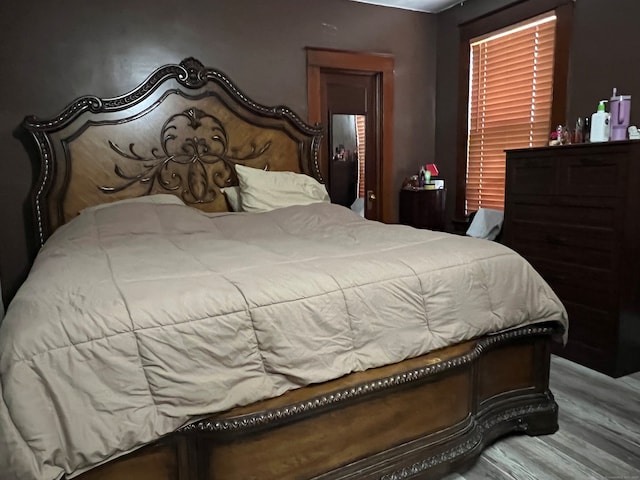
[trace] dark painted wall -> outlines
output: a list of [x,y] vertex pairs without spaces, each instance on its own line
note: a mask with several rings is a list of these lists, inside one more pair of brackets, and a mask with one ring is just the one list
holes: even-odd
[[[575,4],[573,34],[570,54],[567,120],[571,126],[577,118],[594,112],[600,99],[610,98],[613,86],[621,93],[632,94],[632,124],[640,125],[640,48],[637,41],[640,15],[640,0],[577,0]],[[437,15],[437,75],[436,158],[442,174],[447,178],[447,209],[448,218],[452,218],[455,199],[456,151],[455,136],[457,127],[458,75],[458,60],[459,38],[458,25],[515,2],[511,0],[471,0]]]
[[415,172],[419,164],[432,161],[434,155],[436,16],[340,0],[192,0],[185,2],[162,0],[113,0],[106,2],[67,0],[60,2],[41,0],[24,1],[2,0],[0,7],[0,60],[2,79],[0,122],[0,226],[0,271],[5,300],[13,294],[27,273],[34,250],[29,193],[35,171],[19,141],[11,134],[25,115],[53,116],[78,95],[116,96],[133,88],[158,66],[194,56],[207,65],[222,70],[253,99],[266,105],[285,104],[306,119],[306,46],[393,54],[395,58],[395,182],[399,187],[404,176]]
[[[64,2],[3,0],[0,5],[0,58],[2,85],[0,92],[0,141],[3,147],[0,162],[0,272],[5,299],[11,296],[28,271],[33,250],[29,193],[35,173],[21,144],[11,134],[26,114],[53,115],[78,95],[115,96],[136,86],[157,66],[194,55],[208,65],[224,70],[249,96],[264,104],[286,104],[306,118],[306,91],[305,46],[386,53],[395,55],[395,184],[414,172],[419,163],[437,161],[448,188],[448,218],[452,217],[455,195],[455,148],[458,52],[458,24],[514,2],[510,0],[470,0],[436,16],[367,5],[345,0],[190,0],[188,8],[176,9],[176,3],[168,0],[117,0],[99,3],[80,0],[68,0]],[[640,16],[640,3],[636,0],[578,0],[576,4],[569,79],[568,121],[593,111],[598,99],[608,97],[613,86],[633,95],[632,123],[640,124],[640,50],[636,46],[636,21]]]
[[617,87],[619,93],[632,94],[632,106],[631,123],[640,126],[640,44],[638,44],[638,27],[640,20],[640,3],[636,0],[578,0],[576,4],[570,69],[568,113],[568,119],[575,121],[577,116],[582,116],[595,111],[600,99],[608,99],[611,95],[613,87]]

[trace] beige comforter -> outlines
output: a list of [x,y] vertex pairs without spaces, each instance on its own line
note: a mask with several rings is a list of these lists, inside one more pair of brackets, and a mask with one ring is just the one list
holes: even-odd
[[28,278],[14,299],[0,328],[0,479],[48,480],[83,471],[169,433],[196,416],[271,397],[313,382],[320,382],[352,372],[403,360],[462,340],[516,326],[555,319],[566,323],[566,312],[550,288],[520,256],[496,243],[363,220],[343,207],[326,204],[287,208],[260,214],[241,213],[210,215],[179,205],[128,204],[110,207],[83,214],[56,232],[41,251]]

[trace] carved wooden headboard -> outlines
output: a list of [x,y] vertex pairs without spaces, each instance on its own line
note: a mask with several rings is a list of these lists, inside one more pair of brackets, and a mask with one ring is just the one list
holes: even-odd
[[102,203],[156,193],[170,193],[180,197],[185,203],[206,211],[226,211],[227,206],[221,187],[238,184],[233,165],[237,163],[257,168],[305,173],[323,182],[318,162],[318,149],[322,133],[321,127],[308,125],[287,107],[265,107],[249,99],[221,72],[203,66],[197,59],[189,58],[176,65],[166,65],[153,72],[142,84],[127,94],[107,100],[88,95],[75,100],[54,119],[42,120],[34,116],[26,117],[23,124],[35,139],[41,166],[40,178],[34,188],[33,201],[38,241],[41,245],[55,229],[73,218],[84,208]]

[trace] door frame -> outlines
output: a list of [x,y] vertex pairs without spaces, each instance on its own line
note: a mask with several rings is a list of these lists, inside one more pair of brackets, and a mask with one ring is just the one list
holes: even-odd
[[393,146],[394,80],[393,76],[394,60],[393,55],[368,53],[306,47],[307,58],[308,108],[308,117],[309,123],[322,123],[321,71],[333,71],[342,73],[361,72],[379,74],[381,81],[381,105],[378,106],[380,122],[380,169],[378,173],[381,191],[377,193],[380,204],[381,220],[386,223],[394,222],[393,198],[395,194],[393,162]]

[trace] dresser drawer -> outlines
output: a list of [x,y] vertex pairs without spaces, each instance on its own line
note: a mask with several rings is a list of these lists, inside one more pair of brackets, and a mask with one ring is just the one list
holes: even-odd
[[596,361],[596,365],[607,361],[607,353],[614,349],[616,344],[618,333],[617,319],[608,312],[569,302],[564,302],[569,320],[568,340],[567,349],[575,354],[579,352],[590,357],[588,361]]
[[628,160],[623,150],[605,156],[582,149],[569,152],[565,150],[557,150],[558,156],[546,156],[538,158],[510,158],[507,164],[507,190],[512,194],[561,195],[580,196],[587,195],[597,197],[624,197],[629,173]]
[[575,340],[570,339],[565,347],[558,344],[552,346],[552,353],[569,359],[574,362],[578,363],[589,368],[602,372],[612,372],[614,369],[614,358],[611,353],[612,348],[599,348],[595,347],[591,344]]
[[617,270],[619,263],[620,242],[618,236],[611,230],[575,226],[551,225],[543,223],[519,222],[513,222],[509,233],[505,240],[510,247],[525,257],[534,257],[569,264],[592,267],[607,270]]
[[557,194],[562,195],[594,196],[599,197],[603,196],[624,197],[625,195],[628,172],[628,166],[627,159],[618,155],[611,155],[606,157],[586,154],[582,154],[560,159],[557,164]]
[[614,231],[618,231],[622,228],[623,218],[623,199],[610,197],[599,198],[595,197],[575,197],[557,196],[553,197],[519,196],[511,196],[507,207],[508,222],[531,222],[580,227],[590,227]]
[[566,348],[557,348],[555,352],[572,360],[610,375],[619,376],[640,370],[640,327],[640,179],[640,140],[511,150],[507,151],[504,230],[502,238],[505,244],[524,256],[548,283],[566,307],[569,318],[569,340]]
[[603,349],[608,347],[616,340],[618,326],[616,317],[609,311],[598,308],[575,303],[568,301],[563,302],[566,309],[569,320],[569,340],[573,342],[578,342],[590,345],[594,348]]
[[525,257],[544,279],[563,302],[570,302],[593,308],[611,312],[617,309],[619,293],[617,273],[613,271],[551,261],[547,259],[532,257]]
[[530,159],[515,159],[507,163],[507,184],[506,189],[514,194],[535,195],[550,195],[556,192],[555,162],[553,158],[537,159],[538,158]]

